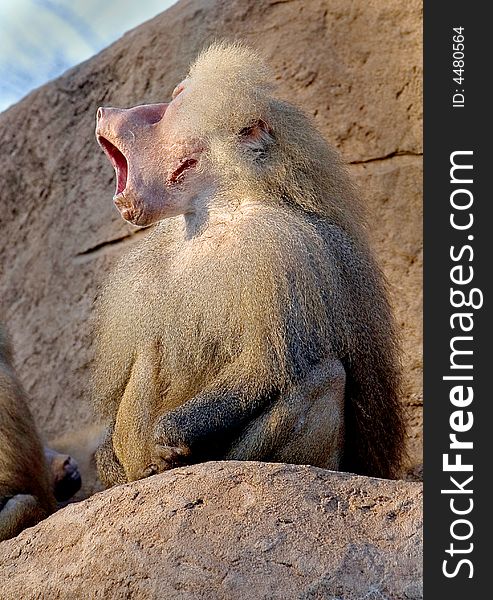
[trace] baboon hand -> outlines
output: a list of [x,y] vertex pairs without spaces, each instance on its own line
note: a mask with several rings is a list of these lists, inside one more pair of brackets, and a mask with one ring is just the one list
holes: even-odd
[[184,446],[169,446],[161,444],[155,444],[151,463],[144,471],[144,477],[146,477],[169,470],[173,468],[181,466],[187,463],[187,460],[190,455],[190,451],[188,447]]

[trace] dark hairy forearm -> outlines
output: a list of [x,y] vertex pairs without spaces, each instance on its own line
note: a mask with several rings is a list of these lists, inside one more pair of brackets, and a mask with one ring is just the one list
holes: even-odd
[[215,438],[219,436],[227,438],[246,425],[249,421],[260,413],[269,403],[274,395],[273,391],[252,396],[248,391],[217,390],[201,393],[188,402],[174,410],[161,416],[156,425],[156,436],[159,442],[171,446],[187,446],[191,451],[205,443],[211,438]]

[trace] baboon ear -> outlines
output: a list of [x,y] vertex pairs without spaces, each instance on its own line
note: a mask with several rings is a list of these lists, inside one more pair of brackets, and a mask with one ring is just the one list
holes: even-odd
[[239,134],[241,145],[255,153],[262,153],[266,151],[267,147],[274,142],[274,135],[272,129],[266,122],[260,119],[253,124],[242,129]]

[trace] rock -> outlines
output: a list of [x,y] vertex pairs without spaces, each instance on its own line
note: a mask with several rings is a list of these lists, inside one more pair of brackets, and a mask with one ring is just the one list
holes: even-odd
[[77,504],[72,504],[14,539],[0,544],[0,587],[2,600],[97,598],[179,599],[332,600],[409,600],[422,598],[421,569],[422,520],[420,483],[372,479],[303,466],[246,462],[215,462],[180,468],[151,478],[105,491]]
[[305,108],[328,139],[338,146],[359,181],[368,209],[372,237],[389,282],[404,343],[405,403],[410,416],[409,443],[412,469],[421,462],[421,270],[421,56],[421,0],[375,0],[263,0],[183,0],[169,10],[123,36],[109,48],[37,90],[0,115],[2,182],[0,190],[0,313],[10,329],[16,349],[16,363],[21,378],[32,398],[32,409],[40,429],[48,439],[77,430],[92,421],[88,384],[93,352],[89,318],[98,287],[116,257],[144,234],[125,224],[112,206],[113,171],[94,141],[95,112],[99,105],[128,106],[167,99],[198,50],[214,38],[241,39],[258,49],[271,64],[279,84],[279,95]]

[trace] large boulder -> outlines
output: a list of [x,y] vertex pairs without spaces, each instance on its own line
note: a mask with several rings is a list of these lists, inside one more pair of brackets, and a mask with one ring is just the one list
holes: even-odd
[[118,255],[143,235],[122,221],[111,202],[114,186],[113,171],[94,140],[95,111],[99,105],[125,106],[168,99],[175,84],[185,75],[189,61],[211,39],[242,39],[265,55],[276,75],[281,96],[305,108],[328,139],[338,146],[353,170],[367,205],[373,242],[388,278],[403,341],[405,382],[403,401],[408,410],[411,469],[421,462],[421,218],[421,0],[375,0],[183,0],[169,10],[128,33],[98,55],[38,89],[0,115],[2,182],[0,189],[0,314],[12,332],[20,376],[32,398],[32,409],[41,430],[48,438],[77,429],[93,420],[87,393],[93,350],[89,324],[92,307],[100,283]]
[[417,600],[422,598],[421,567],[422,529],[421,484],[367,478],[310,467],[263,463],[217,462],[181,468],[151,478],[105,491],[77,504],[69,506],[14,539],[0,544],[0,595],[3,600],[101,598],[105,600],[125,598],[199,600],[233,599],[272,600],[341,600]]

